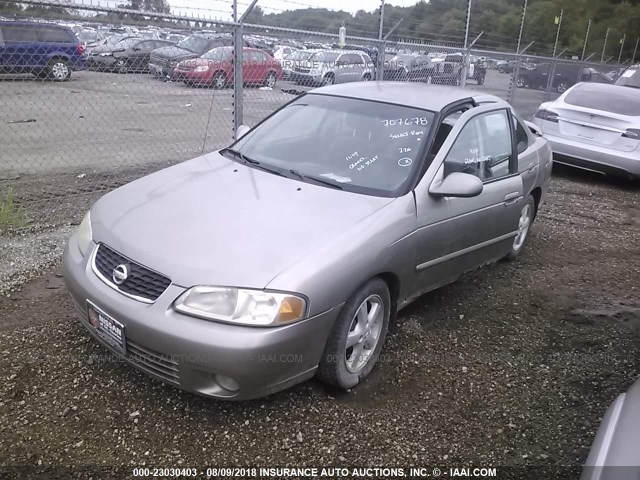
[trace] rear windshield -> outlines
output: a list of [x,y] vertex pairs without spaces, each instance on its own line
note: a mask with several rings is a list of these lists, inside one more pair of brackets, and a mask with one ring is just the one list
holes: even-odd
[[640,94],[636,89],[612,85],[605,89],[602,85],[584,83],[578,86],[571,91],[565,99],[565,103],[581,107],[595,109],[622,115],[635,116],[640,116]]

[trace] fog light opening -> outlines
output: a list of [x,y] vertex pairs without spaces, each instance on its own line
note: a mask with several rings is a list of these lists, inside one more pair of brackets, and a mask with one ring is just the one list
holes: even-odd
[[226,390],[233,392],[237,392],[240,388],[239,384],[233,379],[229,377],[217,374],[216,373],[215,379],[219,386]]

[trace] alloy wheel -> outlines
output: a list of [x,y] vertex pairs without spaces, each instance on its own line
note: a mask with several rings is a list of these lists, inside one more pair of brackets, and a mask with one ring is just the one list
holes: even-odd
[[58,80],[63,80],[67,78],[69,73],[69,69],[66,63],[60,61],[53,64],[51,68],[51,72],[53,77]]
[[384,319],[384,307],[382,298],[379,295],[375,294],[366,298],[361,304],[353,318],[347,335],[345,347],[345,362],[347,370],[351,373],[356,373],[363,369],[368,362],[376,348],[380,338]]
[[532,214],[532,210],[531,205],[527,204],[522,209],[519,221],[518,228],[518,232],[514,240],[513,247],[514,250],[517,251],[522,247],[525,241],[529,231],[531,224]]

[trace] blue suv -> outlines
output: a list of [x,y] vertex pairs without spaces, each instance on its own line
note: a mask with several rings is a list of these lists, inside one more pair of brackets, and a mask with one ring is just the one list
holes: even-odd
[[0,73],[31,73],[41,78],[47,78],[58,81],[64,81],[69,79],[73,70],[81,70],[85,68],[86,58],[84,54],[85,47],[78,39],[72,30],[66,27],[55,24],[18,21],[0,21]]

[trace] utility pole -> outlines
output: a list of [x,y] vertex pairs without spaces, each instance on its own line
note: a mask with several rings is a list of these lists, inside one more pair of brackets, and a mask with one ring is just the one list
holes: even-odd
[[525,21],[527,5],[527,0],[524,0],[523,10],[521,19],[521,23],[517,43],[516,54],[520,51],[521,42],[523,33],[523,29]]
[[472,0],[467,0],[468,4],[466,22],[464,41],[464,46],[465,52],[463,56],[464,61],[462,71],[461,70],[460,86],[464,88],[466,85],[466,78],[468,73],[469,51],[468,43],[469,37],[469,32],[471,12],[471,4]]
[[623,50],[626,39],[626,31],[623,35],[623,37],[620,42],[621,44],[618,60],[618,64],[620,64]]
[[601,63],[604,62],[604,58],[606,47],[607,42],[610,29],[611,28],[607,28],[604,41],[601,57]]
[[591,25],[592,21],[592,19],[589,19],[588,22],[583,48],[581,57],[581,61],[584,61],[584,56],[585,56],[588,39]]
[[468,7],[467,11],[466,24],[464,42],[464,48],[467,49],[469,34],[470,21],[471,13],[471,0],[468,0]]
[[381,0],[380,18],[379,25],[379,36],[378,38],[381,42],[383,38],[384,15],[385,7],[385,0]]

